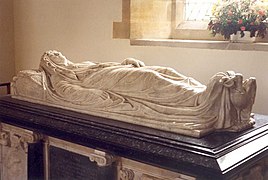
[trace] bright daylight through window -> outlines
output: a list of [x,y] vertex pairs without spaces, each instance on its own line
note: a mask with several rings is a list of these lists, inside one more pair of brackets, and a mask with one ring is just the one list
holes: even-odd
[[209,21],[211,14],[211,10],[214,3],[218,1],[216,0],[185,0],[185,13],[184,20],[187,21]]

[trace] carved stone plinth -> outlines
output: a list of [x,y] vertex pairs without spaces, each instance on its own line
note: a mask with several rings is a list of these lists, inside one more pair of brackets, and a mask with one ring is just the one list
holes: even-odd
[[40,140],[42,136],[40,134],[34,133],[31,131],[13,126],[2,123],[0,125],[0,135],[1,157],[0,156],[1,162],[1,171],[0,173],[1,177],[0,179],[7,180],[26,180],[28,176],[27,177],[27,172],[28,144],[30,143],[34,143]]

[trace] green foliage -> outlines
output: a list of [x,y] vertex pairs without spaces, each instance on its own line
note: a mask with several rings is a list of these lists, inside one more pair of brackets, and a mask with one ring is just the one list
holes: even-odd
[[221,0],[215,4],[212,10],[212,15],[210,23],[208,25],[209,31],[210,29],[213,35],[219,34],[223,35],[225,39],[230,39],[231,34],[236,34],[239,30],[242,38],[244,35],[244,31],[250,31],[250,36],[252,37],[256,36],[264,38],[266,34],[267,27],[268,5],[264,0]]

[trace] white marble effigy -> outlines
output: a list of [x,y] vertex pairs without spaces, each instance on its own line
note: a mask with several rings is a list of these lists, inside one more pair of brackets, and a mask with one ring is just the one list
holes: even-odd
[[142,61],[131,58],[127,58],[121,63],[112,62],[102,63],[87,62],[79,63],[73,63],[70,61],[58,51],[46,51],[41,59],[39,70],[26,70],[19,72],[13,80],[12,87],[12,97],[23,100],[69,109],[80,112],[144,126],[195,137],[200,137],[214,131],[232,131],[237,132],[254,126],[254,120],[251,116],[252,107],[254,103],[256,92],[256,82],[255,78],[251,78],[244,80],[241,74],[230,71],[224,73],[220,72],[214,75],[210,80],[206,86],[194,79],[183,75],[171,68],[156,66],[146,66]]

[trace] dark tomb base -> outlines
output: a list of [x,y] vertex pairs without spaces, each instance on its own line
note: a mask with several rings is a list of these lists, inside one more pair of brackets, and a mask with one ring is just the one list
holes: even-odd
[[[30,147],[28,153],[29,158],[28,163],[28,175],[34,177],[49,177],[53,179],[85,179],[117,179],[118,177],[131,179],[133,176],[150,179],[180,178],[189,179],[257,179],[268,179],[268,153],[267,149],[268,139],[268,116],[255,114],[256,123],[254,128],[238,133],[224,133],[216,132],[199,139],[185,136],[177,134],[121,122],[109,119],[92,116],[57,108],[16,100],[7,96],[0,98],[0,119],[2,124],[6,124],[33,132],[40,136],[39,140],[34,143],[41,143],[41,146]],[[73,150],[76,146],[88,148],[92,151],[88,156],[78,151],[69,150],[66,148],[55,147],[49,143],[50,138],[73,144]],[[38,152],[44,165],[40,165],[36,167],[39,173],[35,174],[31,171],[34,162],[38,161],[35,157]],[[108,162],[104,165],[98,162],[98,158]],[[89,160],[92,154],[96,161]],[[161,168],[162,172],[157,174]],[[94,154],[95,149],[98,153]],[[45,166],[49,164],[49,168]]]

